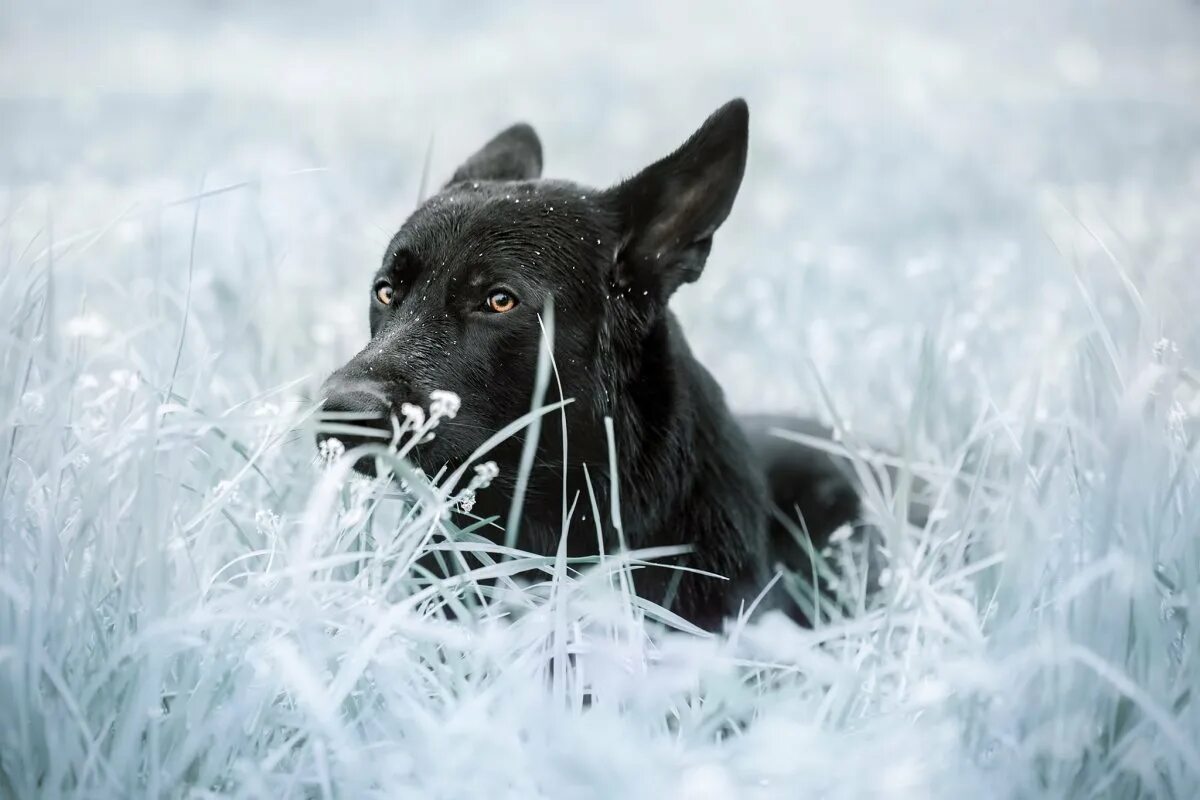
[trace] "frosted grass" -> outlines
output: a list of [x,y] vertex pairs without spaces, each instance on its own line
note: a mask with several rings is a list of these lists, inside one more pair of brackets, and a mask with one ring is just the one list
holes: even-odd
[[[0,317],[0,795],[15,797],[914,797],[1193,797],[1200,787],[1196,594],[1200,579],[1200,462],[1196,453],[1197,375],[1188,360],[1200,345],[1200,322],[1165,318],[1118,263],[1079,274],[1066,335],[1042,343],[1045,359],[1005,372],[932,329],[907,363],[881,361],[866,366],[915,375],[892,452],[875,450],[837,406],[835,385],[820,402],[840,434],[828,447],[851,455],[888,560],[876,598],[865,594],[862,560],[843,543],[817,555],[842,596],[806,631],[776,617],[734,622],[726,636],[708,637],[623,590],[622,573],[670,561],[673,549],[579,561],[493,545],[477,525],[457,530],[446,511],[492,477],[485,456],[432,479],[413,472],[385,441],[366,449],[405,484],[353,477],[349,465],[362,453],[315,452],[313,396],[329,353],[314,361],[310,329],[328,310],[274,262],[235,250],[257,222],[239,205],[230,250],[203,231],[211,197],[150,213],[139,237],[116,237],[102,219],[93,235],[54,240],[52,222],[17,206],[4,217]],[[407,409],[394,445],[433,432],[436,415]],[[458,564],[462,576],[438,582],[418,562],[426,554]],[[928,506],[922,526],[907,522],[915,503]],[[355,421],[323,420],[334,434]],[[556,425],[554,405],[537,410]]]

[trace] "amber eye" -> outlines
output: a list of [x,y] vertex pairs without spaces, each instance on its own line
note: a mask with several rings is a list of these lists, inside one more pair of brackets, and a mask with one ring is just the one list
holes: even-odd
[[493,290],[488,296],[486,301],[486,305],[489,311],[500,313],[504,313],[512,310],[518,303],[517,299],[512,294],[505,290]]
[[376,299],[381,303],[385,305],[390,305],[394,296],[394,290],[390,283],[386,281],[380,281],[375,285],[374,292]]

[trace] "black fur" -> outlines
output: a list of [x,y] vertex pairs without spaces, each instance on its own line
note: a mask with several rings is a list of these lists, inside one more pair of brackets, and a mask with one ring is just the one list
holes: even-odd
[[[597,544],[584,475],[586,465],[603,509],[608,509],[608,450],[604,419],[614,419],[621,513],[628,547],[693,544],[686,564],[729,577],[729,582],[660,568],[639,569],[636,577],[639,594],[658,603],[673,593],[673,611],[710,630],[760,590],[779,563],[798,568],[805,562],[789,532],[771,521],[771,502],[791,516],[798,507],[817,546],[836,527],[858,516],[858,495],[839,465],[815,452],[769,437],[768,425],[812,427],[809,422],[775,418],[736,422],[709,372],[696,361],[667,302],[675,288],[700,277],[716,231],[729,213],[744,174],[749,110],[740,98],[720,108],[676,151],[611,189],[598,190],[563,181],[541,179],[542,149],[531,127],[521,124],[504,131],[465,162],[444,189],[417,209],[390,242],[372,288],[369,344],[326,383],[326,410],[373,412],[382,425],[405,402],[426,405],[432,389],[454,390],[463,400],[457,418],[443,423],[433,441],[417,449],[417,461],[429,472],[462,461],[495,430],[529,412],[542,333],[538,316],[552,299],[556,324],[554,353],[565,396],[575,400],[567,409],[567,497],[581,496],[570,530],[569,554],[595,554]],[[543,424],[522,518],[520,547],[553,554],[562,531],[563,443],[557,416]],[[506,517],[523,439],[517,436],[492,454],[502,468],[499,486],[482,493],[474,513]],[[519,299],[507,314],[487,310],[484,300],[499,287]],[[381,280],[395,288],[390,306],[374,296]],[[619,547],[609,520],[605,550]],[[553,380],[546,401],[559,399]]]

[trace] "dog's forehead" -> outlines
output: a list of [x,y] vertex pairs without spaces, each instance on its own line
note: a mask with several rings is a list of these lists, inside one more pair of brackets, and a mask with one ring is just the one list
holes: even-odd
[[587,187],[559,181],[536,180],[505,182],[465,182],[447,187],[416,209],[393,239],[388,249],[388,258],[400,251],[408,251],[422,260],[445,261],[465,255],[486,255],[489,251],[547,247],[561,250],[567,244],[575,241],[598,244],[608,217],[600,193]]

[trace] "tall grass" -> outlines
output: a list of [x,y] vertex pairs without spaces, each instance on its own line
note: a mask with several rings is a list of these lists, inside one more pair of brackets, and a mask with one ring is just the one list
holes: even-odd
[[[22,228],[6,215],[0,297],[0,792],[5,797],[947,797],[1194,797],[1200,789],[1200,672],[1193,618],[1200,586],[1200,461],[1196,454],[1196,375],[1185,366],[1200,344],[1200,321],[1169,329],[1128,280],[1080,279],[1074,306],[1086,320],[1060,348],[1059,371],[1033,362],[1013,387],[989,385],[986,357],[964,372],[933,330],[918,354],[904,440],[889,455],[868,448],[830,399],[825,409],[864,483],[869,516],[882,532],[887,564],[873,598],[851,577],[840,583],[842,606],[805,631],[776,616],[735,622],[726,636],[706,637],[622,591],[621,573],[672,553],[614,554],[582,561],[497,546],[477,528],[456,529],[446,511],[490,478],[485,455],[451,475],[417,475],[384,442],[369,451],[405,484],[354,477],[349,466],[360,453],[315,452],[312,395],[320,378],[307,329],[324,311],[275,261],[206,256],[197,247],[201,197],[175,210],[148,213],[139,244],[106,247],[112,231],[55,241],[51,224]],[[840,576],[860,574],[852,552],[836,544],[819,559]],[[420,564],[426,555],[459,565],[459,578],[437,581]],[[397,443],[436,431],[434,416],[412,414]],[[916,500],[929,503],[924,524],[908,522]]]

